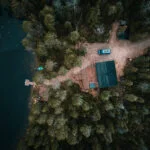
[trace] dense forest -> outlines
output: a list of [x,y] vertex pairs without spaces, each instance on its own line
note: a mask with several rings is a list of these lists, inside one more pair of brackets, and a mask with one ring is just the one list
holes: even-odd
[[87,150],[108,150],[112,149],[117,150],[117,149],[124,150],[128,149],[131,150],[148,150],[150,147],[149,140],[150,128],[149,130],[150,118],[150,104],[149,100],[150,90],[150,49],[147,54],[136,59],[129,63],[128,66],[125,70],[125,76],[121,80],[117,87],[109,89],[107,89],[100,93],[98,97],[94,98],[89,94],[81,92],[79,86],[69,81],[62,84],[59,88],[55,89],[49,86],[49,98],[48,102],[39,102],[32,105],[31,112],[29,118],[29,126],[26,135],[19,145],[19,150],[25,149],[30,150],[34,149],[43,150],[62,150],[67,149],[72,150],[76,149]]
[[[150,146],[149,140],[150,130],[149,126],[150,122],[150,104],[149,100],[150,96],[150,49],[147,49],[147,54],[139,57],[128,63],[125,69],[125,73],[116,87],[101,90],[97,98],[81,91],[78,85],[69,80],[63,83],[59,86],[55,88],[50,86],[47,87],[48,102],[39,101],[36,103],[32,103],[28,128],[26,134],[19,144],[18,150],[75,150],[73,149],[85,150],[148,150]],[[39,0],[11,0],[11,10],[16,17],[23,20],[23,29],[27,34],[22,43],[26,50],[35,52],[37,57],[38,65],[44,66],[44,70],[36,73],[33,80],[38,84],[42,84],[44,79],[50,79],[59,75],[64,75],[67,71],[73,67],[82,65],[80,57],[86,55],[86,48],[81,46],[76,47],[79,43],[86,42],[103,42],[108,40],[110,28],[113,22],[121,20],[126,20],[130,30],[130,40],[135,41],[140,40],[148,36],[150,29],[150,23],[149,19],[150,13],[150,1],[132,0],[129,1],[123,0],[53,0],[49,1]],[[33,90],[33,98],[38,96],[36,90]]]

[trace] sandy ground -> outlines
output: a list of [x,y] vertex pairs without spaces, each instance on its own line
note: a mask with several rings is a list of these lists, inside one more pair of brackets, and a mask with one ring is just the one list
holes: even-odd
[[[86,43],[82,44],[86,47],[87,51],[87,54],[83,57],[82,58],[82,66],[73,68],[64,76],[57,76],[57,77],[50,80],[44,80],[44,84],[47,85],[53,85],[59,82],[63,82],[69,79],[72,79],[72,76],[74,76],[80,72],[80,71],[89,66],[92,64],[94,64],[97,62],[101,62],[105,61],[114,60],[116,65],[116,68],[118,79],[123,75],[123,71],[129,57],[130,58],[132,59],[144,54],[146,48],[150,46],[150,38],[143,41],[141,41],[134,43],[129,42],[131,41],[125,40],[118,40],[116,36],[117,28],[118,30],[119,25],[118,23],[114,23],[112,26],[112,30],[110,33],[110,37],[108,43],[92,43],[94,44],[88,43]],[[97,52],[98,49],[102,49],[103,48],[110,48],[111,50],[111,54],[109,55],[98,55]]]

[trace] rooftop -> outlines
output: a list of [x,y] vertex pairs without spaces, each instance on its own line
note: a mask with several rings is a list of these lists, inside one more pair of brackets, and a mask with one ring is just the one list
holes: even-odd
[[98,86],[101,88],[111,87],[117,85],[117,78],[116,73],[115,62],[113,61],[107,61],[105,62],[100,62],[96,63],[96,71],[98,83]]

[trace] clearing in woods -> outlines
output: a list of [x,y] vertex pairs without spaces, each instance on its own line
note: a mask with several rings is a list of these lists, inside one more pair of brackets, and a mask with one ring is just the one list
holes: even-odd
[[[145,49],[149,47],[150,45],[150,38],[147,39],[143,41],[134,42],[134,43],[127,40],[118,40],[116,36],[116,33],[118,29],[119,25],[119,23],[114,23],[112,26],[112,30],[110,33],[110,37],[108,43],[83,43],[83,46],[85,46],[87,50],[87,54],[83,57],[82,58],[82,63],[81,67],[75,67],[70,70],[69,70],[67,74],[63,76],[57,76],[57,77],[50,80],[45,79],[44,81],[44,85],[55,85],[58,83],[63,82],[69,79],[70,79],[74,82],[79,84],[75,77],[76,76],[84,69],[96,63],[97,62],[102,62],[106,61],[113,60],[115,61],[116,69],[118,80],[124,73],[123,71],[128,59],[130,58],[132,59],[144,54],[145,53]],[[102,49],[103,48],[110,48],[111,50],[111,54],[109,55],[98,55],[97,52],[98,49]]]

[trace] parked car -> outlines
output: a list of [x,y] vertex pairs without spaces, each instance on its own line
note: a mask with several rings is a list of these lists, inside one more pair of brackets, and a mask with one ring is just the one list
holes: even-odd
[[101,49],[96,52],[100,55],[110,54],[111,53],[111,49],[107,48],[109,49]]

